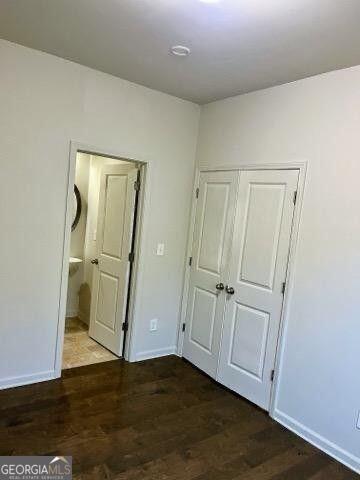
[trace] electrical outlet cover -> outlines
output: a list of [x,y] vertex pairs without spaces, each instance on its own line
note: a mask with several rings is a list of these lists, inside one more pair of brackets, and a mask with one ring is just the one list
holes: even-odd
[[159,243],[157,246],[157,249],[156,254],[159,256],[163,256],[164,254],[164,245],[163,243]]

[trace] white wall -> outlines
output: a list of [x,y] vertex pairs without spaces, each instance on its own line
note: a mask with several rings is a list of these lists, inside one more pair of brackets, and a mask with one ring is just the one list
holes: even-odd
[[[148,209],[145,213],[141,275],[134,342],[137,357],[171,351],[175,345],[184,263],[184,255],[187,232],[199,109],[196,105],[122,80],[52,56],[0,40],[0,145],[1,177],[0,202],[2,226],[2,261],[0,279],[0,387],[47,377],[53,375],[56,343],[68,168],[70,140],[122,153],[126,157],[149,162],[149,186],[147,194]],[[156,243],[160,240],[166,244],[165,257],[155,257]],[[155,334],[149,333],[149,319],[159,317],[159,330]]]
[[360,385],[359,378],[360,356],[360,213],[360,68],[356,67],[209,104],[202,109],[198,150],[198,163],[209,165],[232,165],[308,161],[308,168],[299,238],[296,256],[294,283],[290,298],[285,344],[275,414],[278,419],[354,467],[360,469],[360,431],[355,428],[356,415],[360,408]]
[[[88,200],[89,179],[90,167],[90,154],[78,153],[76,160],[75,181],[80,193],[82,206],[81,215],[78,223],[76,227],[71,233],[70,256],[79,258],[83,260],[84,258],[86,226],[87,226]],[[70,265],[69,272],[67,298],[66,317],[73,317],[79,315],[79,293],[84,280],[84,262]]]

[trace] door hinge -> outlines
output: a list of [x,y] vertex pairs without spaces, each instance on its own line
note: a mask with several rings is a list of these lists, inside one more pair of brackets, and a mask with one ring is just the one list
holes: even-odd
[[189,257],[189,262],[188,263],[190,267],[192,264],[192,257]]
[[200,197],[199,196],[199,188],[196,188],[196,198]]
[[186,325],[184,322],[182,325],[182,332],[185,332]]
[[139,191],[140,189],[140,181],[138,180],[137,179],[134,183],[134,189],[135,191]]
[[297,199],[297,191],[294,191],[293,198],[293,202],[295,206]]
[[126,332],[128,329],[128,324],[127,322],[123,322],[122,325],[122,331]]
[[284,294],[285,292],[286,286],[286,282],[283,282],[282,285],[281,293]]
[[134,252],[130,252],[128,256],[128,259],[131,264],[134,260]]
[[271,370],[270,379],[272,383],[274,379],[275,371],[274,370]]

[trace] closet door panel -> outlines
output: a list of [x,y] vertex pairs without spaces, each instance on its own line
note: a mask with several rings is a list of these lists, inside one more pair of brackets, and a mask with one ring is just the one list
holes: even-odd
[[234,230],[232,241],[229,279],[228,286],[234,289],[234,294],[226,294],[226,309],[224,319],[223,334],[217,380],[265,409],[269,408],[271,388],[271,372],[274,366],[283,299],[282,285],[285,280],[294,207],[294,193],[297,188],[298,170],[256,170],[241,172]]
[[221,333],[225,301],[225,296],[220,284],[225,282],[228,274],[228,264],[235,209],[235,205],[239,176],[238,172],[201,172],[195,222],[189,290],[183,351],[183,356],[210,375],[216,377]]

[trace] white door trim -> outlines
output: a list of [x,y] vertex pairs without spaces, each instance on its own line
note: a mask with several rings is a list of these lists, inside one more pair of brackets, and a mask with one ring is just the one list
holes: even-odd
[[72,211],[73,187],[75,178],[76,158],[77,153],[79,152],[133,162],[140,166],[141,186],[138,204],[136,237],[135,238],[135,257],[133,267],[133,272],[130,286],[132,294],[130,298],[129,311],[129,323],[125,343],[124,358],[131,361],[135,358],[133,333],[138,303],[138,294],[141,289],[142,277],[140,274],[139,264],[141,261],[141,253],[144,248],[144,225],[146,193],[149,180],[149,165],[147,162],[132,158],[125,152],[114,151],[104,148],[71,141],[70,146],[68,166],[68,185],[66,198],[65,219],[65,224],[63,234],[63,257],[61,271],[60,293],[59,302],[56,346],[54,362],[54,378],[61,377],[66,310],[67,290],[68,286],[69,268],[70,243],[71,235]]
[[279,376],[279,372],[282,367],[282,361],[284,346],[284,340],[288,323],[289,306],[293,289],[295,268],[296,264],[296,254],[302,207],[307,167],[307,161],[302,162],[254,164],[223,166],[214,167],[205,165],[196,167],[190,222],[185,271],[184,280],[183,294],[178,332],[178,340],[177,355],[182,356],[184,334],[182,330],[182,325],[185,321],[189,286],[190,269],[188,264],[188,260],[191,255],[195,223],[196,201],[196,190],[198,187],[200,173],[205,171],[254,170],[299,170],[299,174],[297,199],[294,212],[290,242],[289,255],[286,278],[286,289],[283,302],[280,324],[279,337],[276,353],[275,362],[275,375],[272,387],[269,413],[270,417],[274,417],[275,411],[277,388]]

